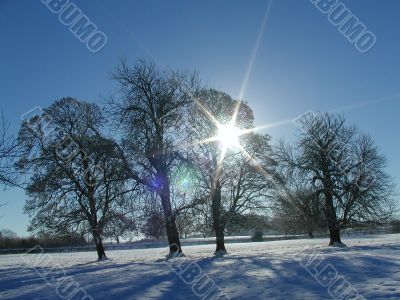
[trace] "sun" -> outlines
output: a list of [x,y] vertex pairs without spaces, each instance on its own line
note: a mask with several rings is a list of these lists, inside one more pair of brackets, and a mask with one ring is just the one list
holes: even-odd
[[218,130],[216,138],[221,144],[224,148],[232,148],[239,147],[240,143],[239,138],[241,134],[240,129],[236,127],[233,124],[229,123],[227,124],[221,124],[218,126]]

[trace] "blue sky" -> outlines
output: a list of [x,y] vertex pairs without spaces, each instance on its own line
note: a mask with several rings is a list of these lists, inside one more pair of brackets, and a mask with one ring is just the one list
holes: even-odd
[[[190,1],[186,0],[106,1],[73,1],[107,36],[108,42],[100,52],[92,53],[38,0],[29,1],[1,0],[0,5],[0,89],[1,109],[11,124],[11,131],[17,133],[22,113],[36,106],[44,107],[65,96],[101,103],[116,87],[109,77],[121,57],[126,57],[132,64],[139,58],[152,58],[162,66],[198,71],[205,82],[238,98],[270,0],[214,0]],[[400,101],[400,58],[399,19],[400,2],[395,0],[363,0],[341,1],[378,37],[375,47],[367,53],[360,53],[328,20],[309,0],[273,0],[266,21],[243,97],[254,108],[257,125],[289,120],[308,110],[341,112],[352,123],[371,135],[388,159],[388,171],[400,185],[400,144],[398,140]],[[25,197],[21,189],[8,189],[0,192],[0,201],[8,204],[1,210],[0,228],[9,228],[25,236],[28,217],[22,213]],[[296,132],[295,127],[290,123],[267,130],[275,140],[284,137],[290,141]]]

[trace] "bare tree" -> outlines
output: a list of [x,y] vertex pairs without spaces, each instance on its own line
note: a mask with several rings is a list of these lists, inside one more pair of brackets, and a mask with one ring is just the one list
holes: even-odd
[[16,186],[18,178],[16,170],[14,168],[14,164],[15,160],[18,156],[18,145],[16,139],[8,133],[9,128],[9,124],[4,118],[3,113],[0,122],[1,122],[0,127],[0,184],[6,186]]
[[3,239],[15,239],[17,238],[17,234],[13,231],[9,229],[5,228],[2,228],[0,231],[0,238]]
[[271,137],[267,134],[251,133],[242,137],[242,146],[246,154],[241,153],[235,157],[232,156],[227,158],[226,175],[227,180],[225,184],[228,195],[226,202],[227,208],[227,226],[236,227],[241,224],[236,224],[245,214],[255,214],[259,213],[263,214],[270,206],[270,201],[272,196],[272,192],[276,185],[277,175],[275,169],[276,163],[272,156],[272,148],[270,144]]
[[[19,160],[18,165],[21,170],[31,173],[26,191],[29,197],[25,206],[25,211],[32,217],[31,221],[30,230],[37,232],[43,231],[57,233],[76,231],[89,227],[95,243],[99,260],[106,258],[102,240],[103,231],[110,217],[110,210],[113,203],[134,189],[126,186],[123,162],[113,141],[102,136],[102,128],[104,124],[104,119],[100,109],[97,105],[80,101],[70,98],[63,98],[44,110],[42,114],[23,122],[19,134],[19,140],[24,150],[24,154]],[[39,119],[47,119],[45,129]]]
[[211,207],[208,201],[204,203],[196,206],[192,208],[193,213],[191,214],[195,217],[193,217],[192,222],[194,228],[194,232],[199,233],[205,238],[209,236],[214,232],[213,225],[211,210]]
[[340,229],[355,223],[370,221],[379,222],[387,219],[392,213],[394,209],[393,200],[391,196],[393,187],[391,180],[385,171],[385,159],[380,153],[370,137],[361,133],[353,127],[346,126],[345,121],[343,117],[330,114],[306,114],[299,121],[301,133],[297,142],[293,147],[282,144],[278,147],[277,155],[281,163],[290,173],[297,173],[298,178],[304,178],[306,184],[305,189],[314,193],[313,197],[318,200],[323,210],[330,234],[330,245],[341,244]]
[[130,240],[135,236],[137,236],[138,227],[137,226],[137,221],[128,214],[120,211],[112,211],[109,216],[109,220],[106,224],[104,230],[104,236],[115,239],[118,245],[120,242],[120,238],[126,238]]
[[142,234],[147,238],[159,240],[162,238],[165,238],[166,234],[165,227],[165,220],[163,215],[162,208],[157,205],[156,205],[145,211],[144,221],[140,229],[141,229]]
[[212,225],[216,238],[216,252],[226,252],[224,237],[227,225],[232,225],[241,214],[261,207],[271,184],[264,175],[268,172],[265,168],[269,161],[268,154],[271,148],[269,144],[269,136],[252,133],[239,137],[242,149],[233,148],[224,150],[221,146],[221,141],[212,138],[218,135],[219,126],[230,122],[233,115],[236,114],[235,126],[242,130],[247,129],[251,130],[253,126],[253,113],[250,107],[244,102],[240,105],[228,95],[222,92],[211,89],[203,89],[196,96],[197,102],[193,104],[193,108],[191,112],[189,131],[193,146],[191,154],[191,159],[200,172],[200,179],[199,186],[205,193],[212,217]]
[[[198,103],[193,103],[193,107],[191,111],[190,120],[189,134],[195,147],[192,148],[191,159],[198,167],[201,173],[200,176],[201,181],[200,185],[206,192],[208,198],[208,202],[211,207],[212,224],[216,239],[216,252],[226,252],[224,240],[224,233],[227,220],[224,212],[222,188],[224,177],[222,165],[223,163],[222,152],[219,146],[219,141],[207,142],[202,142],[218,135],[218,125],[214,120],[222,124],[228,123],[231,119],[235,109],[236,102],[227,94],[211,89],[209,90],[205,89],[198,92],[196,96]],[[250,118],[250,123],[253,118],[251,110],[246,111],[247,106],[242,106],[238,115],[239,122],[246,120],[247,114]]]
[[170,179],[171,171],[179,157],[179,148],[184,140],[180,134],[184,121],[184,116],[191,101],[191,90],[196,87],[197,79],[195,75],[181,72],[175,72],[167,70],[160,70],[152,63],[141,61],[131,68],[123,60],[113,76],[120,86],[119,101],[111,100],[113,114],[123,132],[121,151],[125,154],[127,174],[137,182],[147,187],[150,192],[155,192],[160,198],[163,210],[167,235],[170,248],[170,253],[181,252],[180,242],[171,200],[171,184]]
[[280,175],[281,184],[285,188],[278,188],[274,189],[272,205],[272,210],[278,219],[286,219],[281,221],[281,224],[285,224],[286,220],[289,227],[298,233],[304,231],[312,238],[314,230],[318,229],[327,228],[322,206],[317,193],[308,185],[308,179],[302,176],[297,172],[292,172],[286,168],[279,168],[278,172]]
[[180,213],[176,216],[177,224],[179,230],[186,239],[188,235],[196,232],[195,222],[194,221],[196,217],[194,208],[188,208],[178,212]]

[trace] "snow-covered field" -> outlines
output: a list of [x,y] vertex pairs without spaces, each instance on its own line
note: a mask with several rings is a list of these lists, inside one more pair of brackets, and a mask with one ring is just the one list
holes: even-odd
[[110,260],[102,262],[95,261],[96,253],[92,252],[20,255],[0,255],[0,299],[92,299],[217,299],[217,290],[221,293],[219,299],[330,299],[344,295],[348,298],[369,299],[400,299],[400,234],[388,235],[370,236],[346,238],[347,248],[331,248],[326,246],[328,239],[309,239],[255,243],[243,243],[227,244],[228,255],[221,258],[213,255],[214,245],[187,246],[183,248],[187,258],[180,258],[164,261],[166,249],[115,250],[106,252]]

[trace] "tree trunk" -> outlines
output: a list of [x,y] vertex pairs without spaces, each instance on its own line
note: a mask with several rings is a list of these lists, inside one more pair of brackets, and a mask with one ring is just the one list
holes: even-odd
[[341,244],[340,232],[340,228],[338,226],[336,227],[329,228],[330,236],[330,241],[329,246],[335,245],[334,244],[335,242]]
[[224,243],[224,222],[222,218],[221,209],[221,200],[222,202],[221,193],[221,187],[219,179],[215,184],[215,188],[212,195],[212,206],[213,226],[216,238],[216,249],[215,253],[221,251],[226,252],[226,249]]
[[224,243],[224,229],[222,226],[218,226],[220,227],[215,228],[216,240],[216,251],[214,252],[218,252],[221,251],[226,252],[226,249]]
[[308,231],[308,234],[310,238],[314,238],[313,232],[310,228]]
[[179,234],[176,224],[175,218],[173,214],[171,206],[169,186],[169,182],[165,186],[163,191],[161,192],[160,196],[163,208],[165,223],[167,236],[170,250],[170,254],[178,252],[182,252],[180,241]]
[[327,193],[325,197],[326,197],[326,210],[325,208],[326,213],[326,217],[328,222],[328,226],[330,234],[330,239],[329,246],[331,246],[335,244],[333,243],[337,243],[341,244],[340,231],[337,218],[335,209],[333,203],[333,201],[331,193]]
[[96,249],[98,256],[98,260],[102,260],[107,258],[105,252],[102,242],[102,240],[100,235],[98,232],[94,231],[93,234],[94,241],[95,243]]

